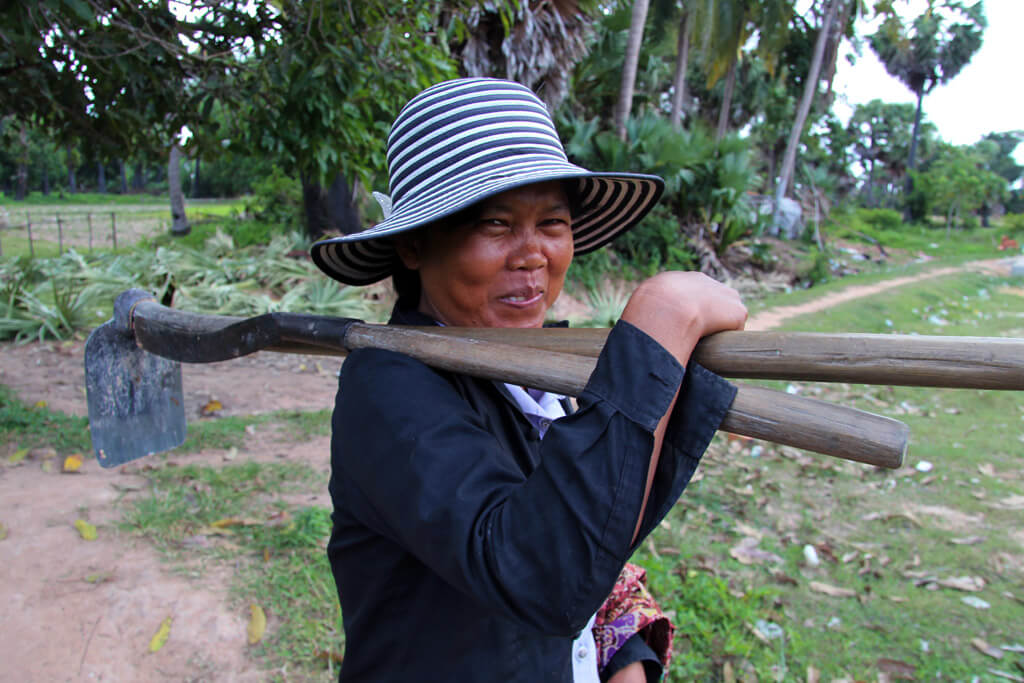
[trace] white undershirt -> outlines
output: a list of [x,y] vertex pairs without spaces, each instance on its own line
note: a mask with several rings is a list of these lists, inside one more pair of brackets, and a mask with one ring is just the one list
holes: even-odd
[[[547,392],[541,393],[535,392],[536,398],[518,385],[505,384],[518,406],[543,437],[552,421],[566,414],[560,401],[565,397]],[[596,645],[592,631],[596,615],[591,617],[586,626],[572,644],[571,648],[572,655],[573,679],[574,683],[600,683],[597,665]]]

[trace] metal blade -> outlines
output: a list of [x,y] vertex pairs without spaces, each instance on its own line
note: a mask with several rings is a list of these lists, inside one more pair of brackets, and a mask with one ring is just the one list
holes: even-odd
[[180,363],[157,356],[138,347],[133,334],[122,332],[112,319],[94,330],[89,336],[85,349],[85,370],[90,433],[97,460],[107,469],[144,456],[168,450],[182,444],[187,436]]

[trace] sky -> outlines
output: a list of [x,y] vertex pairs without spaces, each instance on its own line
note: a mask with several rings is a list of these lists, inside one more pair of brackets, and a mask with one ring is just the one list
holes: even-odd
[[[988,23],[982,46],[967,66],[951,81],[936,88],[924,98],[923,110],[925,118],[935,124],[942,139],[957,145],[973,144],[987,133],[1024,129],[1024,0],[983,0]],[[845,121],[855,105],[877,98],[892,103],[906,102],[916,104],[916,97],[902,83],[887,73],[865,40],[860,54],[853,66],[840,57],[834,85],[838,96],[835,111]],[[919,13],[922,1],[910,0],[905,16],[912,17]],[[857,28],[860,36],[872,34],[878,24],[864,22]],[[1024,143],[1014,152],[1018,163],[1024,163]]]

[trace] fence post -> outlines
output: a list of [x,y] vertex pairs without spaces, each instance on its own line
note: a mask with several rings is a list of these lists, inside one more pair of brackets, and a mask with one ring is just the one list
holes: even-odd
[[59,214],[55,214],[58,231],[59,251],[59,255],[62,255],[63,251],[62,225],[60,218]]
[[112,242],[113,248],[116,252],[117,246],[116,223],[116,217],[114,212],[111,212],[111,228]]
[[88,236],[88,247],[90,254],[93,249],[93,228],[91,218],[91,212],[87,212]]
[[34,258],[34,248],[31,227],[31,216],[29,212],[26,212],[26,224],[29,244],[30,250],[30,258]]

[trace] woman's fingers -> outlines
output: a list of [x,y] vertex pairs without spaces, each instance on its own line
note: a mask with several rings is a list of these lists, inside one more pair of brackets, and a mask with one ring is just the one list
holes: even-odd
[[632,295],[621,318],[636,326],[655,339],[685,365],[690,354],[700,338],[719,331],[743,329],[747,316],[747,311],[736,290],[697,272],[678,272],[673,271],[659,274],[643,282]]

